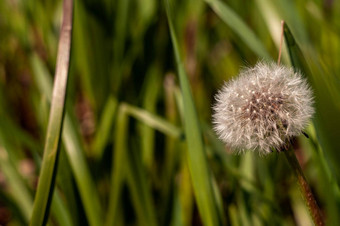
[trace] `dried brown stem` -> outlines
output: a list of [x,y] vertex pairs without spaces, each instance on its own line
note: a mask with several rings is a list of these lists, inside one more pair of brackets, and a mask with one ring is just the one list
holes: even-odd
[[325,224],[322,214],[322,213],[316,201],[308,183],[304,175],[300,165],[292,148],[289,149],[284,151],[286,157],[288,161],[288,162],[292,168],[297,179],[303,196],[305,201],[313,220],[315,225],[320,226],[324,226]]
[[282,19],[281,24],[281,30],[280,43],[279,50],[278,61],[278,65],[280,65],[282,50],[283,41],[284,31],[284,23],[285,23]]

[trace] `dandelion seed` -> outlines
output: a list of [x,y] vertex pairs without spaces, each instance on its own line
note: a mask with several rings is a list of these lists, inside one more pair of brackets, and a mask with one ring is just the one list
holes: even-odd
[[[221,140],[237,152],[242,152],[246,150],[256,150],[261,154],[267,154],[272,152],[272,149],[279,149],[285,145],[291,137],[298,136],[307,125],[314,111],[312,106],[313,102],[312,92],[308,85],[306,80],[298,73],[294,73],[293,69],[283,66],[279,66],[273,63],[269,64],[259,62],[254,67],[242,71],[238,78],[225,84],[216,96],[216,102],[213,108],[214,110],[213,119],[214,129]],[[238,111],[228,110],[227,106],[233,105]],[[234,95],[235,92],[240,95]]]

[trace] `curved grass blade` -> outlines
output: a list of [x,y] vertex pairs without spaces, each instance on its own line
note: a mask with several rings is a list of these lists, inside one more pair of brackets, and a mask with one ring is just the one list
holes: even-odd
[[179,73],[180,85],[182,90],[184,109],[184,124],[187,144],[189,168],[193,185],[195,197],[197,202],[200,215],[204,225],[222,225],[222,219],[220,218],[216,200],[210,178],[212,176],[208,166],[198,119],[189,83],[180,54],[180,51],[172,20],[172,15],[170,9],[169,1],[165,0],[165,5],[172,42],[177,65],[178,75]]
[[44,153],[38,186],[34,203],[31,221],[30,220],[30,225],[37,226],[46,224],[48,218],[50,205],[53,192],[56,172],[58,155],[59,151],[59,146],[62,128],[64,111],[65,100],[68,74],[70,54],[71,44],[72,20],[73,1],[71,0],[65,0],[63,10],[63,21],[60,36],[57,62],[55,78],[55,82],[53,90],[53,95],[50,114],[45,144]]
[[166,135],[176,138],[180,138],[182,136],[182,132],[179,128],[168,122],[162,118],[147,111],[133,106],[128,104],[124,103],[127,114],[135,118],[146,125],[163,133]]
[[[295,70],[301,70],[305,76],[306,75],[314,90],[316,98],[315,102],[316,108],[316,114],[313,120],[316,129],[317,137],[322,147],[331,158],[329,158],[334,167],[338,182],[340,181],[340,167],[336,167],[338,162],[340,161],[340,155],[338,151],[338,142],[340,122],[339,118],[340,112],[339,104],[335,100],[339,101],[340,93],[335,87],[336,82],[333,77],[326,75],[328,73],[321,70],[321,66],[313,61],[313,56],[310,56],[309,59],[313,65],[308,64],[302,52],[286,24],[285,23],[284,32],[285,38],[289,52],[291,62]],[[330,83],[334,85],[333,87]]]
[[[95,188],[84,154],[84,149],[82,146],[81,141],[77,135],[77,130],[73,124],[68,112],[66,113],[62,137],[63,142],[65,146],[65,150],[70,163],[71,168],[75,178],[77,186],[80,192],[80,197],[81,197],[89,224],[93,226],[102,225],[101,215],[102,213],[98,194]],[[50,103],[52,96],[50,92],[51,88],[47,87],[52,87],[51,82],[49,79],[50,77],[46,69],[40,60],[36,55],[32,55],[31,59],[31,63],[34,71],[35,81],[37,82],[39,89],[43,96],[45,96]]]
[[205,0],[219,17],[229,26],[231,27],[231,28],[248,46],[251,49],[260,57],[266,59],[271,59],[271,57],[261,42],[255,34],[242,20],[238,15],[223,2],[219,0]]
[[[330,172],[325,174],[329,188],[329,194],[327,194],[327,204],[325,207],[328,211],[327,219],[329,224],[336,224],[338,221],[339,203],[340,205],[339,194],[339,188],[337,182],[339,183],[340,173],[340,168],[336,166],[340,160],[340,156],[338,152],[338,140],[339,134],[338,129],[340,126],[340,121],[338,117],[340,114],[340,110],[333,98],[339,93],[333,93],[329,84],[331,78],[321,71],[321,66],[313,60],[313,56],[309,56],[308,60],[313,64],[308,64],[298,44],[286,24],[285,23],[284,32],[285,38],[289,53],[291,62],[295,70],[301,70],[308,79],[312,86],[316,97],[315,103],[316,107],[316,113],[313,119],[314,125],[316,129],[316,133],[319,143],[322,148],[315,148],[317,153],[317,158],[314,160],[322,167],[324,172]],[[337,207],[337,210],[335,210],[330,206]],[[325,164],[326,162],[332,164]]]

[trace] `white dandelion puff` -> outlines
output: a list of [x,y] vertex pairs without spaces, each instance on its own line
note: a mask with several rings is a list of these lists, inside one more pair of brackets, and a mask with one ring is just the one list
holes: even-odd
[[216,101],[213,107],[214,111],[213,118],[214,129],[222,141],[236,152],[242,152],[246,150],[256,150],[261,154],[265,154],[270,153],[272,149],[280,150],[292,137],[300,135],[307,125],[314,112],[312,91],[304,78],[298,73],[296,73],[290,68],[272,63],[270,64],[259,62],[253,68],[249,68],[241,72],[237,79],[232,80],[225,84],[215,97]]

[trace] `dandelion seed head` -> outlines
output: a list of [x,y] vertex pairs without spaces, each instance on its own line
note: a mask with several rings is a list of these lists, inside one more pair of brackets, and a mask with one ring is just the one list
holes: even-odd
[[259,62],[252,68],[244,69],[237,78],[230,81],[224,85],[215,97],[216,101],[213,107],[214,111],[213,118],[214,129],[222,141],[229,146],[236,152],[242,152],[246,150],[256,150],[261,154],[266,154],[271,153],[271,148],[280,150],[291,137],[300,135],[302,131],[307,125],[314,112],[312,91],[304,78],[299,73],[295,73],[292,69],[284,66],[279,66],[273,63],[270,64]]

